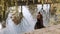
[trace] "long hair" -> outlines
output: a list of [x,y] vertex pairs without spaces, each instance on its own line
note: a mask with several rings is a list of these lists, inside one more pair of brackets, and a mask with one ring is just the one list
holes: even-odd
[[36,17],[40,16],[38,19],[37,17],[37,21],[40,17],[40,20],[44,19],[43,18],[42,14],[39,12],[37,13],[40,14]]

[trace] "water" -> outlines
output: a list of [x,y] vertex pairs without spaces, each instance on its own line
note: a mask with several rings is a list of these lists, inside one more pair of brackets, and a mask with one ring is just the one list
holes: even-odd
[[20,34],[26,32],[28,32],[34,30],[34,26],[36,21],[35,22],[32,16],[27,7],[23,6],[23,12],[22,10],[23,14],[23,19],[22,19],[20,24],[16,25],[14,23],[10,17],[12,16],[12,13],[10,13],[9,12],[8,17],[6,21],[6,27],[3,31],[2,34]]
[[42,4],[38,5],[37,4],[38,12],[40,11],[43,17],[43,23],[45,27],[48,27],[49,26],[49,22],[50,14],[49,16],[50,12],[49,14],[50,5],[49,4],[45,4],[43,5],[43,9],[40,8],[42,8]]
[[[23,34],[25,32],[33,31],[34,29],[35,24],[36,22],[32,15],[29,11],[27,7],[25,6],[23,6],[23,12],[22,10],[23,14],[23,19],[20,21],[22,22],[17,25],[16,26],[10,17],[13,15],[10,13],[9,12],[8,17],[6,21],[6,28],[5,28],[1,30],[0,29],[0,34]],[[48,18],[44,18],[47,16],[45,16],[46,14],[46,12],[44,16],[44,12],[41,12],[43,16],[44,24],[47,25],[45,24],[49,22],[46,22],[47,20],[46,21],[44,20]],[[40,8],[38,8],[38,11],[40,11]]]

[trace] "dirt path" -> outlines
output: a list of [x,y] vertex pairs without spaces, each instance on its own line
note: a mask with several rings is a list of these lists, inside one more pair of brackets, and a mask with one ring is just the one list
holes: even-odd
[[55,25],[50,27],[49,27],[41,29],[40,29],[33,31],[26,33],[24,34],[60,34],[60,25]]

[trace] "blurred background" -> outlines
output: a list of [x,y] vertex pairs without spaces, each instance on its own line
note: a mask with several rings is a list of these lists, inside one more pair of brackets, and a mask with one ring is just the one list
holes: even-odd
[[[60,24],[60,0],[0,0],[0,29],[5,29],[5,30],[9,28],[12,28],[12,31],[14,28],[14,32],[15,30],[18,34],[21,30],[23,32],[27,31],[25,32],[32,30],[34,30],[34,27],[37,20],[37,16],[36,18],[38,12],[42,12],[41,13],[43,17],[43,23],[45,27],[48,27],[54,25]],[[13,18],[16,17],[15,19]],[[14,21],[14,22],[13,23],[13,21]],[[16,25],[15,26],[15,24],[16,24]],[[17,25],[18,25],[18,26],[17,27]],[[17,30],[17,28],[18,28],[18,29]],[[27,30],[27,28],[28,28],[28,29]],[[19,30],[20,30],[20,31],[19,32]]]

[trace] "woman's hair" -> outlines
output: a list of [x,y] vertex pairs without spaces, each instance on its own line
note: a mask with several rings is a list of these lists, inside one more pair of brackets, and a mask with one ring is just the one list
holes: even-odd
[[42,14],[39,12],[37,13],[40,14],[41,18],[43,18]]
[[38,14],[41,14],[39,11]]
[[40,14],[40,12],[37,13]]

